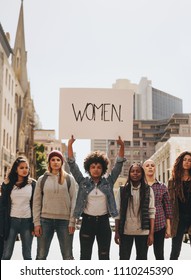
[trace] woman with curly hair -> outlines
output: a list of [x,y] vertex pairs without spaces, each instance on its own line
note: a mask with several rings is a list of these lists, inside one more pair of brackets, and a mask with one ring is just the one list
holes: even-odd
[[115,217],[118,213],[116,207],[113,189],[115,183],[122,169],[123,162],[125,161],[124,156],[124,143],[119,136],[117,143],[120,147],[118,156],[114,167],[108,177],[104,176],[107,172],[109,161],[106,155],[100,151],[93,152],[86,157],[84,161],[84,169],[90,176],[84,177],[74,159],[72,145],[76,139],[72,136],[68,143],[68,161],[70,168],[70,170],[79,186],[79,187],[76,205],[74,212],[74,216],[78,219],[82,216],[82,223],[80,231],[80,248],[81,246],[80,257],[81,260],[89,260],[91,259],[93,244],[96,237],[98,248],[98,255],[100,260],[109,260],[110,254],[111,230],[109,220],[109,216]]
[[172,245],[170,257],[171,260],[177,260],[180,254],[184,233],[189,233],[189,237],[191,241],[191,152],[185,151],[180,154],[175,161],[172,171],[172,177],[169,179],[168,186],[172,207],[173,216],[172,221],[171,229],[172,239]]
[[15,242],[18,234],[20,234],[21,241],[22,247],[22,254],[24,260],[31,260],[31,249],[33,237],[33,232],[34,228],[32,218],[32,207],[33,197],[36,181],[30,177],[28,160],[24,156],[19,156],[13,164],[8,176],[5,180],[2,185],[2,202],[4,214],[4,223],[3,227],[4,231],[4,240],[5,238],[4,249],[2,259],[7,260],[11,259],[14,248]]

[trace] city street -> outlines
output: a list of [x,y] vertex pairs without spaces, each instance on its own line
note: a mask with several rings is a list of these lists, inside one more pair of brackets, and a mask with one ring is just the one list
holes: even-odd
[[[49,254],[47,259],[50,260],[60,260],[62,259],[56,234],[55,234],[52,242]],[[183,243],[182,246],[181,254],[179,259],[182,260],[191,260],[191,248],[189,243]],[[79,260],[80,251],[79,238],[79,232],[77,229],[74,235],[74,247],[73,251],[75,260]],[[111,260],[117,260],[119,259],[118,254],[118,245],[115,244],[114,240],[114,236],[112,236],[111,249],[111,251],[110,256]],[[12,260],[18,260],[22,259],[21,248],[21,242],[17,241],[15,245],[14,254],[13,252]],[[165,239],[165,260],[169,260],[170,251],[171,245],[171,239],[167,239],[166,241]],[[96,260],[98,259],[97,254],[97,249],[96,240],[93,249],[92,260]],[[148,254],[148,258],[149,260],[153,260],[155,259],[153,253],[153,247],[150,247],[149,250]],[[33,245],[32,254],[32,258],[35,259],[36,251],[36,238],[34,238]],[[135,260],[135,249],[133,246],[131,260]]]

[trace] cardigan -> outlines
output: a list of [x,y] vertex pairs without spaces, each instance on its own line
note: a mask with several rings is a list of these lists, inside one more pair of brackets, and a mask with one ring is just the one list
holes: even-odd
[[[11,208],[11,192],[14,186],[15,185],[10,182],[7,184],[3,183],[2,186],[2,198],[3,216],[3,235],[5,240],[7,239],[9,235],[11,218],[10,216]],[[34,226],[32,220],[32,208],[34,191],[36,184],[36,182],[33,178],[31,182],[32,189],[32,193],[30,201],[31,215],[31,232],[34,228]]]

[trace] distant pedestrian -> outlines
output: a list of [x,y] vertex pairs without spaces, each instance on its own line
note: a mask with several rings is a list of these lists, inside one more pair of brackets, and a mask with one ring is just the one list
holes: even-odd
[[114,185],[122,169],[124,158],[124,143],[119,136],[117,143],[120,146],[116,162],[110,174],[106,175],[108,167],[109,161],[105,153],[98,151],[90,153],[84,160],[84,168],[89,176],[83,176],[74,158],[72,146],[75,140],[73,136],[72,136],[68,143],[68,161],[71,171],[79,186],[77,200],[74,215],[78,220],[82,215],[82,224],[80,230],[80,260],[90,260],[92,256],[92,250],[95,238],[96,238],[98,247],[98,256],[100,260],[108,260],[110,257],[111,229],[109,221],[109,216],[115,217],[118,213],[116,207],[113,190]]
[[[72,245],[73,243],[73,236],[75,229],[75,218],[73,217],[73,213],[76,201],[76,183],[74,179],[71,175],[64,171],[63,166],[64,159],[62,153],[57,150],[52,150],[48,156],[48,171],[38,179],[34,195],[33,207],[33,211],[35,230],[35,235],[37,238],[37,251],[36,260],[45,260],[48,255],[50,246],[55,232],[56,232],[58,239],[63,260],[69,260],[73,259]],[[46,179],[42,185],[45,175]]]
[[154,193],[151,187],[145,183],[145,175],[143,167],[139,164],[135,163],[130,166],[127,182],[126,182],[125,186],[120,187],[116,199],[116,201],[119,213],[119,216],[115,218],[115,240],[116,244],[119,244],[119,252],[120,260],[129,260],[130,258],[134,240],[135,241],[136,253],[136,260],[147,260],[148,246],[152,246],[154,239],[154,226],[155,212]]
[[172,227],[172,247],[170,256],[170,260],[177,260],[180,254],[182,245],[183,237],[185,233],[189,233],[189,238],[191,242],[191,152],[185,151],[180,154],[176,159],[172,171],[172,175],[168,183],[168,187],[171,200],[172,208],[173,212]]
[[4,249],[2,259],[7,260],[11,259],[14,248],[15,242],[17,238],[18,234],[20,234],[20,236],[22,247],[22,254],[24,260],[32,260],[31,251],[33,236],[33,231],[34,229],[32,219],[32,205],[33,195],[36,183],[36,181],[30,177],[28,160],[24,156],[19,156],[15,161],[12,166],[7,178],[4,181],[2,185],[2,196],[4,227],[3,225],[5,243],[4,244]]
[[155,198],[156,215],[155,216],[154,239],[153,245],[154,253],[156,260],[164,260],[164,242],[165,238],[169,238],[171,235],[171,227],[170,223],[172,218],[172,211],[168,189],[166,185],[158,181],[155,176],[156,168],[154,161],[150,159],[148,159],[143,163],[143,167],[145,172],[146,179],[146,183],[153,189]]

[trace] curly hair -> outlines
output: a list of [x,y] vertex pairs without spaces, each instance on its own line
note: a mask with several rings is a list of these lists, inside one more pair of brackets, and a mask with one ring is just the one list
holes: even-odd
[[90,174],[89,169],[90,171],[90,165],[93,163],[100,163],[102,167],[102,174],[103,176],[106,172],[108,168],[109,160],[106,155],[106,154],[100,151],[96,151],[94,152],[93,152],[87,156],[84,160],[84,166],[85,172]]
[[[175,183],[177,194],[181,201],[184,201],[185,198],[184,197],[182,181],[183,169],[183,160],[186,155],[187,155],[191,156],[191,152],[185,151],[184,151],[176,158],[172,171],[172,179]],[[189,171],[190,177],[191,175],[191,168]]]
[[[14,162],[12,166],[10,172],[9,170],[8,178],[12,185],[14,185],[18,180],[18,178],[17,169],[20,164],[20,163],[24,162],[28,163],[27,159],[23,156],[19,156]],[[21,188],[25,186],[27,183],[28,185],[29,175],[29,171],[26,177],[25,175],[24,179],[23,177],[23,181],[20,185],[19,188]]]

